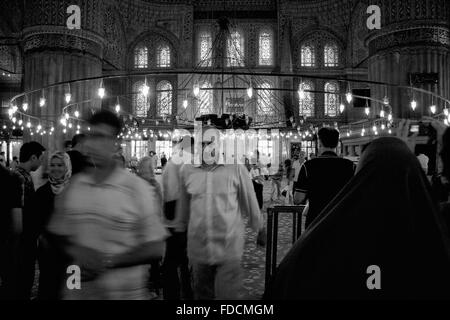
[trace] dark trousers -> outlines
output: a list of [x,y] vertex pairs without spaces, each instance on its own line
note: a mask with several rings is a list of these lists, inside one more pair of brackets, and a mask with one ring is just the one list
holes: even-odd
[[57,300],[61,299],[61,291],[65,281],[67,265],[69,265],[69,259],[59,252],[55,247],[51,246],[45,237],[41,237],[39,240],[38,251],[39,275],[38,300]]
[[24,234],[22,238],[21,245],[20,260],[20,283],[19,287],[20,295],[20,299],[27,300],[31,299],[32,288],[34,283],[36,269],[35,268],[37,257],[38,250],[37,245],[37,237],[25,234]]
[[172,229],[169,228],[171,235],[167,240],[166,245],[166,252],[163,265],[163,277],[164,281],[163,290],[164,299],[169,300],[180,300],[180,298],[188,300],[193,299],[193,294],[192,292],[189,265],[187,254],[187,232],[176,232]]
[[20,280],[21,276],[20,271],[20,251],[21,241],[20,236],[8,236],[1,240],[0,245],[0,277],[1,281],[0,290],[0,300],[17,300],[22,298],[20,294]]

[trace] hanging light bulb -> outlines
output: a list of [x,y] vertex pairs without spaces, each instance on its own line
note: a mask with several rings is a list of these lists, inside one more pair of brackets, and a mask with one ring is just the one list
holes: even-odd
[[66,128],[64,128],[63,131],[64,135],[67,131]]
[[432,105],[431,107],[430,105],[430,110],[432,114],[435,114],[436,112],[436,105]]
[[447,116],[449,115],[449,111],[448,108],[445,108],[444,111],[444,115]]
[[62,119],[61,117],[60,123],[64,126],[68,125],[67,124],[67,120],[63,117]]
[[67,104],[69,104],[71,100],[71,93],[66,93],[65,96],[65,100]]
[[6,125],[3,125],[3,129],[6,129],[7,128]]
[[68,126],[70,128],[72,128],[72,123],[69,123]]
[[199,92],[200,92],[200,88],[197,82],[195,85],[194,83],[193,92],[194,96],[198,96]]
[[340,105],[340,112],[343,113],[345,109],[345,106],[342,102]]
[[119,113],[120,111],[120,104],[116,104],[115,109],[116,113]]
[[12,108],[13,113],[17,112],[18,109],[17,105],[14,105]]
[[24,111],[27,111],[28,107],[28,103],[26,102],[24,103],[23,103],[22,107]]
[[21,126],[23,122],[21,118],[18,122],[18,125]]
[[16,117],[13,117],[12,120],[13,123],[16,123],[17,120]]
[[66,112],[64,116],[67,121],[69,118],[69,114]]
[[14,112],[13,108],[9,108],[8,110],[8,114],[10,118],[14,113]]
[[46,99],[43,97],[41,97],[39,101],[39,106],[41,107],[45,106],[46,102]]
[[27,128],[31,128],[31,123],[29,120],[26,125]]
[[386,111],[382,110],[380,112],[380,117],[383,118],[385,117],[385,112]]
[[365,113],[368,117],[370,113],[370,108],[369,107],[365,107]]
[[253,89],[251,86],[247,88],[247,94],[249,98],[252,98],[253,94]]
[[77,119],[79,116],[79,111],[77,110],[74,112],[74,115]]
[[450,114],[447,118],[447,119],[449,122],[450,124]]
[[52,126],[51,128],[51,132],[53,132],[54,131],[54,127]]
[[17,128],[14,126],[12,126],[12,129],[15,130]]
[[385,124],[382,124],[381,126],[381,130],[385,130]]
[[86,128],[89,130],[87,131],[90,131],[90,127]]
[[386,95],[383,99],[383,104],[387,106],[388,104],[389,106],[389,99]]
[[390,135],[392,133],[391,129],[389,129],[388,132]]
[[444,123],[447,127],[449,124],[449,123],[447,119],[444,119]]
[[350,104],[353,98],[353,96],[351,92],[350,91],[346,93],[346,99],[349,104]]
[[184,99],[183,101],[183,105],[184,109],[186,109],[188,105],[188,103],[187,99]]
[[375,133],[377,131],[377,127],[374,125],[372,128],[372,129]]
[[35,134],[32,132],[29,134],[32,136]]
[[410,104],[411,105],[411,109],[414,111],[415,110],[417,106],[417,102],[413,99]]
[[105,88],[101,86],[98,90],[98,96],[102,99],[104,98],[105,94]]
[[42,128],[43,127],[39,124],[37,127],[37,129],[39,132]]
[[391,121],[392,121],[392,113],[389,113],[388,116],[388,120]]

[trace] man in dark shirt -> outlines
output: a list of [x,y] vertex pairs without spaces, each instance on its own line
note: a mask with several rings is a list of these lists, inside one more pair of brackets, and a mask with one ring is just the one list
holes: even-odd
[[71,146],[72,146],[71,150],[66,152],[70,157],[72,168],[72,176],[82,171],[83,171],[86,166],[86,158],[84,154],[83,146],[85,139],[85,135],[83,134],[76,134],[72,139]]
[[0,300],[10,299],[14,299],[18,298],[18,285],[19,273],[17,272],[19,265],[18,253],[19,251],[20,236],[22,232],[22,219],[21,212],[20,183],[17,177],[4,167],[0,165],[0,192],[2,199],[0,210],[0,277],[1,281],[0,290]]
[[319,152],[320,156],[305,162],[301,168],[298,179],[294,184],[294,203],[298,205],[304,203],[307,199],[309,202],[309,208],[306,218],[305,227],[307,228],[325,207],[354,175],[354,165],[352,161],[338,157],[335,151],[339,140],[339,133],[336,129],[323,127],[318,131]]
[[20,276],[20,285],[19,287],[21,299],[30,299],[35,275],[35,265],[37,250],[37,244],[39,220],[34,211],[32,202],[35,192],[33,181],[30,172],[35,171],[41,166],[43,155],[45,148],[37,142],[32,141],[23,144],[20,150],[19,159],[19,164],[14,173],[20,182],[19,196],[21,200],[21,205],[23,221],[23,229],[21,243],[21,250],[20,255],[21,259]]

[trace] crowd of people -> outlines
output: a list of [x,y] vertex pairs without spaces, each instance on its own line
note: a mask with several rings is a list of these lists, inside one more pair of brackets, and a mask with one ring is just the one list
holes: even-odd
[[[437,180],[427,179],[422,164],[411,150],[411,142],[402,131],[407,124],[401,123],[398,136],[377,138],[366,147],[356,168],[353,162],[337,155],[339,133],[335,128],[324,127],[318,131],[318,155],[310,154],[308,160],[302,151],[275,168],[259,162],[259,152],[255,151],[255,159],[246,159],[245,165],[221,164],[217,161],[203,161],[199,164],[184,164],[172,159],[187,153],[193,154],[194,141],[174,140],[172,157],[160,159],[163,170],[160,178],[155,175],[156,157],[153,151],[136,165],[134,172],[127,171],[125,158],[119,151],[117,137],[122,128],[121,120],[113,113],[102,109],[89,119],[90,131],[74,137],[70,146],[45,158],[45,148],[35,140],[22,145],[17,163],[10,167],[0,166],[0,193],[2,197],[0,221],[0,299],[32,299],[37,265],[39,272],[37,299],[47,300],[68,299],[150,299],[156,295],[168,300],[241,299],[243,279],[242,261],[245,238],[245,220],[258,235],[258,244],[265,245],[264,188],[270,184],[272,204],[305,205],[305,231],[282,261],[267,287],[264,299],[352,298],[450,298],[450,239],[448,231],[449,204],[446,180],[450,178],[450,130],[434,121],[441,142],[442,176]],[[366,284],[367,266],[378,265],[382,273],[382,290],[369,290]],[[80,287],[70,285],[72,270],[79,270]],[[42,169],[42,182],[33,181],[31,173]],[[204,139],[201,146],[205,151],[214,140]],[[210,157],[219,160],[213,150]]]

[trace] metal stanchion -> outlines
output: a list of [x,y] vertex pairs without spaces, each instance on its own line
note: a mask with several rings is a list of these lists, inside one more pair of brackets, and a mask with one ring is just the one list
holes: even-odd
[[304,205],[301,206],[283,206],[269,207],[267,210],[267,231],[266,254],[265,288],[267,289],[270,280],[276,271],[277,265],[277,252],[278,230],[278,219],[281,213],[292,213],[292,244],[299,238],[301,234],[302,214],[305,207]]

